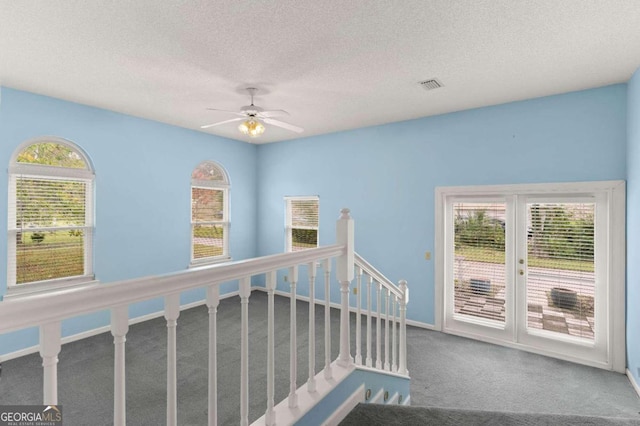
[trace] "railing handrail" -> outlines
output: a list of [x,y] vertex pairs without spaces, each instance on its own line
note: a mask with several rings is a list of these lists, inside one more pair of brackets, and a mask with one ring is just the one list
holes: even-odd
[[403,295],[402,290],[391,281],[368,262],[361,256],[356,252],[354,254],[355,265],[361,269],[365,273],[381,284],[382,286],[386,288],[400,299]]
[[90,313],[152,299],[193,289],[218,284],[285,268],[294,265],[305,264],[342,255],[347,247],[343,245],[335,244],[291,253],[283,253],[220,264],[201,266],[181,271],[114,282],[74,288],[62,289],[57,291],[27,295],[17,298],[6,299],[0,303],[0,334],[53,322]]
[[[39,347],[43,368],[43,404],[55,406],[58,402],[57,363],[61,348],[61,320],[96,312],[110,311],[111,331],[114,341],[114,426],[126,425],[126,337],[129,327],[129,305],[147,300],[164,298],[164,316],[167,328],[167,426],[177,426],[177,343],[177,320],[180,314],[180,293],[197,288],[205,289],[209,328],[208,373],[208,424],[217,423],[217,314],[220,298],[220,284],[237,280],[241,310],[240,355],[240,425],[249,425],[249,301],[252,277],[264,275],[267,294],[267,407],[264,418],[267,425],[276,426],[276,418],[295,419],[318,402],[316,397],[300,398],[305,408],[301,408],[298,396],[316,392],[316,377],[324,379],[325,391],[335,388],[331,346],[331,288],[333,263],[335,258],[334,280],[340,285],[340,345],[335,367],[367,366],[373,368],[371,345],[372,339],[372,316],[376,321],[376,354],[375,369],[408,377],[406,358],[406,307],[409,293],[406,281],[402,280],[396,285],[360,256],[354,253],[354,222],[347,209],[342,209],[336,224],[336,244],[310,249],[212,265],[204,265],[181,271],[102,284],[95,283],[9,298],[0,303],[0,334],[31,327],[39,327]],[[277,270],[287,269],[290,292],[289,336],[289,397],[274,407],[275,378],[274,299],[277,282]],[[297,291],[300,267],[306,268],[309,285],[309,376],[305,390],[297,386],[298,353],[297,336]],[[315,282],[318,275],[318,260],[323,264],[325,325],[324,330],[325,367],[322,375],[316,374],[315,349]],[[356,356],[351,357],[350,284],[357,277]],[[366,361],[363,365],[361,346],[362,295],[367,294],[366,320],[367,340]],[[362,273],[368,276],[365,293],[362,289]],[[371,307],[372,297],[376,297],[376,313]],[[384,358],[380,347],[384,339]]]

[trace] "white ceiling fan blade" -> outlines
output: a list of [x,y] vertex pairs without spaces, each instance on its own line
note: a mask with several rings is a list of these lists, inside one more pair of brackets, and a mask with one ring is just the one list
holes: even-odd
[[288,116],[290,115],[287,111],[283,110],[269,110],[265,111],[260,111],[257,115],[257,116],[265,118],[280,116]]
[[304,130],[303,128],[293,125],[277,120],[269,118],[263,118],[263,122],[270,124],[298,133],[302,133]]
[[211,124],[206,125],[199,127],[202,129],[210,128],[216,126],[232,122],[240,121],[244,119],[245,118],[234,118],[232,119],[223,121]]
[[213,108],[206,108],[207,110],[214,111],[229,113],[241,116],[243,117],[247,115],[246,114],[241,112],[235,111],[226,110]]

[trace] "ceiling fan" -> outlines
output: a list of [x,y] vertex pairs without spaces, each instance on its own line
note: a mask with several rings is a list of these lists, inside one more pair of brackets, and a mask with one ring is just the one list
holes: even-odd
[[251,104],[243,107],[238,111],[233,111],[211,108],[206,109],[213,111],[219,111],[238,115],[239,117],[210,124],[201,126],[202,129],[210,128],[215,126],[238,121],[242,121],[238,128],[244,134],[254,138],[260,136],[265,130],[264,123],[280,127],[297,133],[301,133],[305,130],[300,127],[272,118],[273,117],[284,115],[289,115],[289,113],[283,110],[265,110],[258,106],[254,105],[254,95],[259,89],[252,87],[248,87],[247,90],[251,99]]

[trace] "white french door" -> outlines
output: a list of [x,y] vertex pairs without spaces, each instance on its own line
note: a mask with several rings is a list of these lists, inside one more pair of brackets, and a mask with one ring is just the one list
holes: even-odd
[[622,371],[624,367],[624,260],[624,216],[624,182],[601,182],[581,184],[531,185],[438,189],[438,255],[437,279],[441,281],[442,327],[444,331],[524,349],[600,367]]

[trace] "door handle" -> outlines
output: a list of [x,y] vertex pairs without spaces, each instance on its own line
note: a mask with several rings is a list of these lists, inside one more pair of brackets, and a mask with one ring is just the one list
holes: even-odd
[[524,270],[520,269],[519,272],[520,275],[524,275]]

